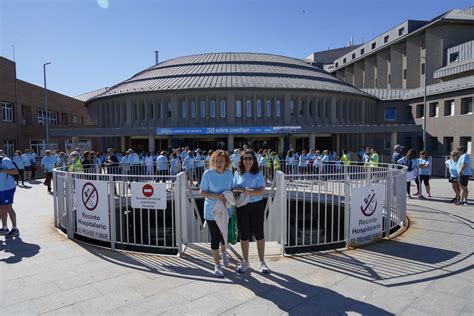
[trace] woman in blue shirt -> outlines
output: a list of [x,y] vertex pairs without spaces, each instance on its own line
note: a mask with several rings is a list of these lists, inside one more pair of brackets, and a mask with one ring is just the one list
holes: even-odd
[[423,149],[419,154],[419,157],[417,161],[417,165],[419,170],[419,176],[415,178],[415,184],[416,182],[418,192],[413,195],[422,197],[420,192],[422,192],[420,187],[422,181],[424,184],[426,189],[427,197],[431,197],[430,190],[429,180],[431,175],[431,171],[430,164],[428,159],[427,154]]
[[448,180],[452,185],[453,190],[455,193],[455,197],[449,202],[458,204],[460,200],[460,189],[458,181],[458,173],[457,166],[459,158],[459,153],[456,151],[452,151],[450,157],[450,159],[446,160],[445,164],[449,171],[450,175]]
[[16,165],[18,169],[19,175],[19,176],[17,179],[17,186],[19,182],[20,179],[24,187],[24,164],[21,151],[20,150],[16,150],[15,155],[12,160]]
[[264,260],[265,245],[264,232],[264,214],[265,206],[262,197],[265,187],[265,182],[262,174],[259,169],[255,153],[250,150],[245,150],[240,158],[238,170],[234,174],[233,182],[234,192],[240,192],[249,196],[249,200],[247,204],[237,208],[237,217],[243,260],[238,267],[238,271],[242,273],[246,271],[250,266],[248,257],[249,251],[249,241],[254,234],[257,244],[257,249],[260,261],[257,268],[263,273],[268,273],[269,270]]
[[[203,174],[200,185],[200,194],[205,198],[204,207],[204,218],[208,225],[211,236],[211,251],[215,264],[214,271],[214,275],[218,277],[223,277],[224,275],[220,263],[220,259],[222,259],[224,266],[229,266],[229,261],[226,254],[224,239],[216,223],[213,213],[214,208],[218,200],[222,200],[225,204],[225,198],[223,193],[232,189],[233,176],[231,171],[231,161],[227,152],[222,150],[218,150],[212,153],[210,160],[210,169],[206,170]],[[219,253],[219,243],[220,245],[220,256]]]

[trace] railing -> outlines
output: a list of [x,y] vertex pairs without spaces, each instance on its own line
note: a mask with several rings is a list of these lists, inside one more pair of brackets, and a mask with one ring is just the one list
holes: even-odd
[[[117,249],[163,253],[183,253],[189,243],[209,242],[209,233],[203,218],[203,199],[195,188],[199,182],[182,171],[176,175],[160,174],[154,169],[153,174],[147,174],[146,167],[125,169],[119,166],[101,168],[87,167],[81,172],[69,172],[67,167],[54,169],[54,189],[55,225],[67,233],[69,238],[82,240]],[[354,200],[353,191],[358,188],[372,188],[377,186],[383,189],[383,205],[382,209],[383,221],[382,234],[386,237],[395,230],[406,225],[406,172],[404,167],[398,165],[380,164],[374,168],[368,166],[352,164],[348,165],[330,164],[294,169],[294,166],[280,163],[281,170],[274,170],[264,194],[266,200],[265,219],[265,236],[267,241],[277,241],[281,246],[282,255],[323,249],[344,247],[352,244],[350,239],[351,209]],[[76,202],[80,193],[75,190],[86,182],[103,186],[107,201],[106,213],[110,220],[110,238],[105,240],[95,239],[80,233],[78,229],[78,206]],[[132,190],[134,183],[160,183],[164,183],[166,190],[166,209],[139,208],[131,206]]]

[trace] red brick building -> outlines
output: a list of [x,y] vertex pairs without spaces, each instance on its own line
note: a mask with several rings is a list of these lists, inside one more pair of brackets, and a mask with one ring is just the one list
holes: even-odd
[[[46,145],[46,131],[44,123],[47,118],[50,129],[84,127],[89,126],[89,118],[83,102],[50,90],[47,91],[48,101],[48,116],[44,109],[44,88],[21,80],[16,77],[16,63],[0,56],[0,101],[1,105],[0,120],[0,148],[10,156],[18,149],[33,148],[40,156]],[[50,148],[68,152],[75,147],[79,147],[84,150],[92,148],[91,138],[84,138],[50,137]]]

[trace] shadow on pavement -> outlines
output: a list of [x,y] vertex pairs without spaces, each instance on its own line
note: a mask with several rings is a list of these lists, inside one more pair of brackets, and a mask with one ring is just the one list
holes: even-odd
[[23,240],[19,237],[7,238],[3,240],[0,240],[0,252],[11,253],[12,255],[6,258],[0,259],[0,262],[4,262],[8,264],[14,264],[22,261],[23,258],[27,258],[32,257],[38,254],[41,248],[40,245],[23,242]]
[[[110,250],[97,248],[93,246],[81,244],[87,251],[109,262],[130,268],[166,276],[204,282],[237,284],[253,292],[256,296],[274,303],[280,309],[286,312],[301,314],[313,314],[317,313],[328,314],[344,314],[348,312],[354,312],[365,315],[394,315],[385,310],[367,303],[347,297],[327,288],[306,283],[291,276],[273,271],[269,274],[262,274],[249,269],[246,273],[242,274],[235,272],[235,264],[228,268],[224,268],[225,278],[215,278],[213,274],[213,264],[208,246],[203,244],[194,244],[182,258],[175,256],[155,256],[147,254],[114,252]],[[231,261],[237,264],[237,260],[233,257]],[[252,310],[244,310],[252,315]],[[180,314],[179,309],[175,313]],[[173,313],[174,309],[169,311]]]

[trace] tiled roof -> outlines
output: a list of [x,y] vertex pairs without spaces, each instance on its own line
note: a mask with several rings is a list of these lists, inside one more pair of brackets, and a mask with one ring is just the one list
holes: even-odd
[[74,97],[74,98],[84,102],[86,102],[90,99],[95,97],[105,92],[108,88],[109,87],[106,87],[92,91],[87,92],[83,94]]
[[166,61],[149,68],[114,86],[103,93],[95,95],[92,99],[124,94],[157,91],[165,91],[195,89],[254,88],[303,89],[309,89],[338,92],[367,96],[364,92],[332,76],[319,68],[310,65],[301,60],[277,55],[249,53],[213,53],[207,54],[187,56]]

